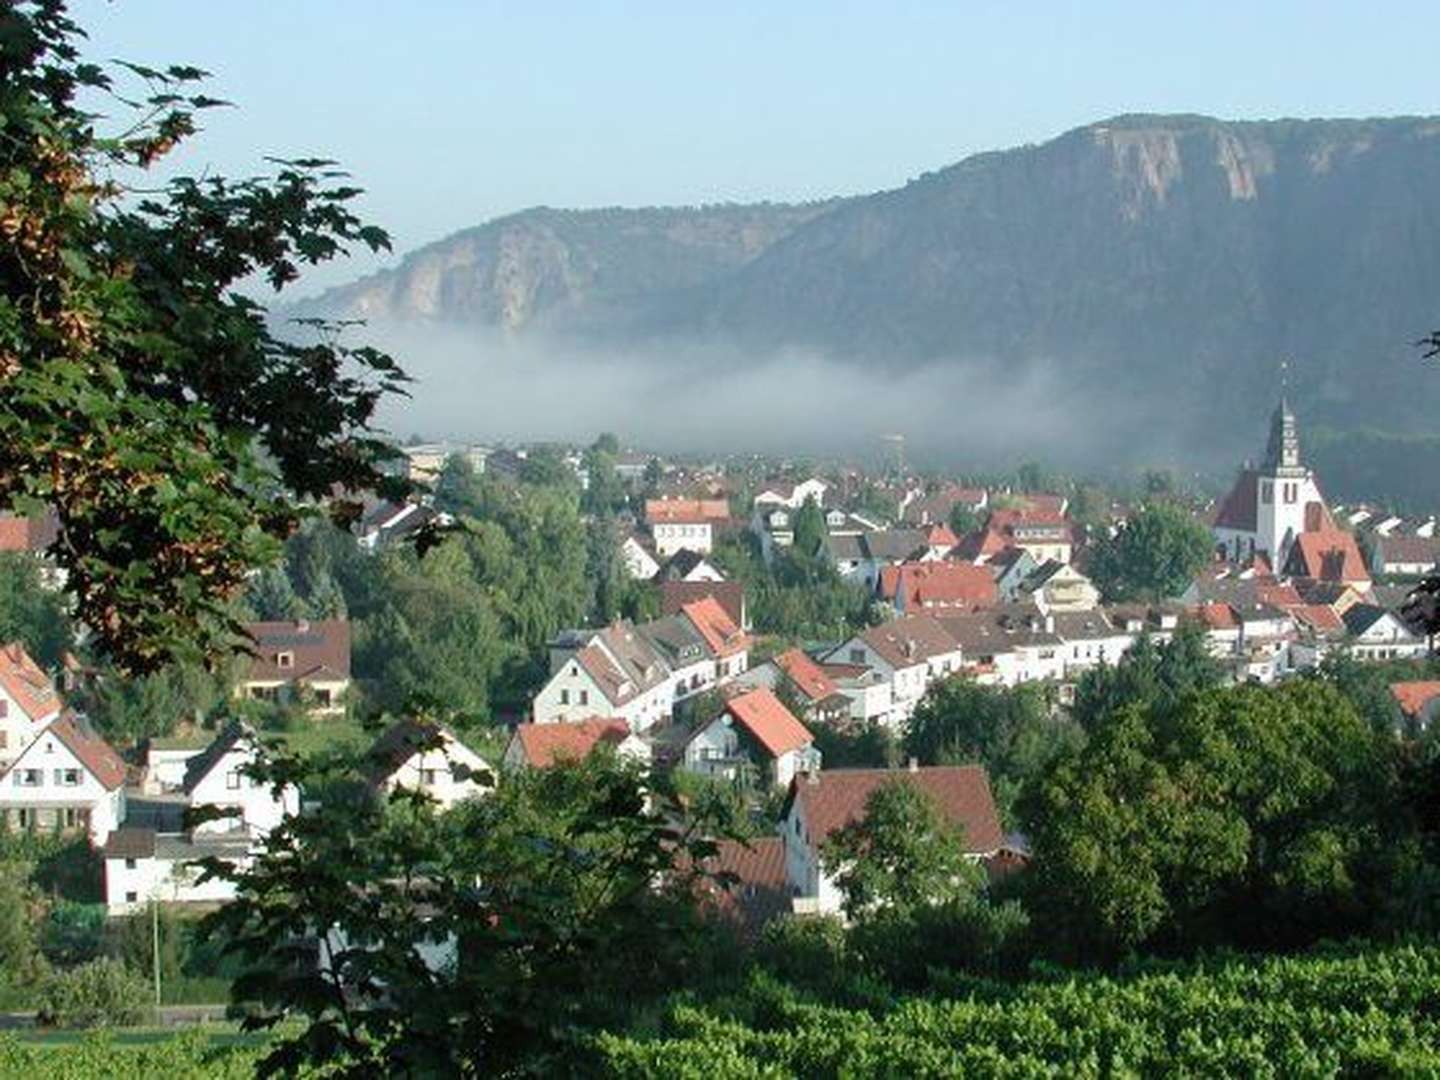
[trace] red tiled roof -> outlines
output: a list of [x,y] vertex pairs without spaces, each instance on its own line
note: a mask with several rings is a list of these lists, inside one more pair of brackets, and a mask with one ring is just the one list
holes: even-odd
[[792,648],[774,657],[775,664],[780,667],[808,698],[814,701],[820,701],[838,692],[838,686],[820,667],[817,663],[801,650],[797,648]]
[[935,618],[927,614],[909,614],[867,630],[859,637],[891,667],[898,670],[918,665],[937,655],[958,651],[960,647],[956,641]]
[[[351,658],[350,626],[346,620],[258,622],[247,624],[246,630],[254,639],[255,655],[246,678],[252,681],[293,681],[324,675],[340,679],[349,679]],[[292,658],[287,666],[280,666],[280,657],[287,654]]]
[[684,523],[699,524],[729,518],[729,505],[727,500],[693,499],[651,499],[646,501],[645,508],[646,520],[651,523]]
[[1255,585],[1255,594],[1258,602],[1282,608],[1287,608],[1300,605],[1305,602],[1293,584],[1287,583],[1282,584],[1274,581],[1257,581]]
[[1316,631],[1327,632],[1341,629],[1344,624],[1341,615],[1333,608],[1327,605],[1302,603],[1288,609],[1293,618],[1308,625]]
[[930,547],[937,547],[952,548],[959,544],[959,539],[947,524],[942,523],[931,527],[927,533],[926,540]]
[[680,614],[685,605],[707,597],[713,597],[737,626],[744,627],[744,584],[738,581],[708,582],[663,581],[659,583],[661,616]]
[[998,600],[998,591],[993,574],[985,567],[965,562],[938,562],[934,563],[906,563],[881,569],[879,589],[882,597],[893,602],[902,597],[905,608],[954,607],[992,607]]
[[1224,629],[1237,629],[1239,624],[1234,611],[1229,605],[1221,602],[1212,602],[1199,605],[1197,612],[1199,618],[1207,628],[1215,630]]
[[48,548],[58,536],[58,516],[51,510],[43,514],[30,517],[17,516],[9,513],[0,514],[0,551],[21,551],[38,552]]
[[1339,530],[1328,531],[1301,533],[1296,537],[1286,564],[1286,572],[1294,576],[1332,582],[1369,584],[1370,578],[1357,544],[1352,534]]
[[32,723],[60,712],[61,702],[54,684],[19,642],[12,642],[0,648],[0,685]]
[[622,719],[594,719],[571,723],[519,724],[514,731],[526,760],[532,766],[543,768],[551,766],[559,760],[582,760],[601,742],[620,743],[630,734],[629,725]]
[[793,779],[786,804],[800,803],[813,845],[818,848],[836,830],[863,817],[867,798],[883,784],[895,780],[915,784],[930,795],[944,819],[962,828],[965,851],[979,855],[997,850],[1003,843],[1003,834],[985,769],[978,765],[925,767],[914,770],[860,769],[823,770]]
[[123,784],[126,774],[125,764],[116,751],[93,731],[67,714],[54,721],[31,746],[35,746],[46,734],[53,735],[61,741],[106,790],[113,791]]
[[702,864],[709,873],[733,875],[734,881],[726,888],[709,879],[702,884],[702,902],[710,905],[722,917],[736,922],[747,936],[754,936],[767,921],[788,911],[790,903],[786,872],[784,840],[777,835],[743,840],[720,840],[716,854]]
[[749,647],[750,641],[737,624],[713,596],[708,595],[699,600],[682,605],[681,611],[705,640],[707,645],[717,657],[725,657],[733,655]]
[[788,752],[805,747],[813,742],[813,736],[805,727],[768,688],[761,687],[732,697],[726,702],[725,710],[752,735],[772,757],[777,758]]
[[1440,681],[1432,680],[1420,680],[1390,683],[1390,691],[1405,714],[1413,717],[1419,715],[1431,701],[1440,695]]
[[1256,528],[1256,518],[1258,499],[1258,474],[1253,470],[1247,469],[1240,472],[1234,485],[1219,507],[1212,522],[1213,527],[1253,533]]

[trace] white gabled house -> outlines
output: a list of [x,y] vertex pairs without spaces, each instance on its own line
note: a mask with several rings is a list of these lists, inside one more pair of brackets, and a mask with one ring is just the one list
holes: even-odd
[[273,786],[251,775],[250,770],[262,761],[264,752],[253,729],[241,722],[232,722],[226,726],[208,746],[187,761],[180,789],[191,808],[212,808],[224,814],[194,825],[193,833],[198,836],[220,834],[258,838],[265,836],[287,816],[298,813],[300,793],[291,785],[277,794]]
[[825,658],[827,662],[863,667],[877,672],[891,683],[892,709],[887,721],[893,726],[907,721],[932,681],[949,677],[959,672],[963,664],[962,647],[936,618],[926,614],[910,614],[868,629],[835,649]]
[[61,715],[62,702],[54,684],[19,642],[12,642],[0,648],[0,766],[15,760],[37,735]]
[[0,814],[10,831],[85,833],[96,847],[102,845],[125,817],[125,765],[117,753],[80,718],[66,713],[53,721],[29,743],[0,778]]
[[660,568],[660,563],[648,538],[644,538],[630,533],[620,545],[620,557],[628,576],[633,580],[649,581],[655,577]]
[[494,789],[495,771],[477,754],[465,745],[446,727],[421,720],[405,720],[397,723],[380,736],[367,755],[371,766],[370,784],[373,789],[387,794],[401,788],[424,793],[435,801],[441,810],[447,810],[464,800],[486,795]]
[[1358,659],[1379,661],[1423,657],[1428,653],[1428,645],[1425,639],[1413,631],[1394,613],[1374,604],[1360,603],[1349,607],[1342,616],[1347,633],[1349,653]]
[[684,764],[687,769],[702,775],[733,781],[749,770],[757,772],[766,786],[785,787],[798,772],[819,770],[820,754],[809,731],[766,686],[730,697],[721,713],[694,733],[684,748]]
[[630,621],[619,621],[601,630],[567,631],[550,644],[551,678],[537,694],[532,705],[532,718],[535,723],[574,722],[598,716],[623,718],[636,733],[644,732],[671,715],[674,697],[673,674],[666,661]]

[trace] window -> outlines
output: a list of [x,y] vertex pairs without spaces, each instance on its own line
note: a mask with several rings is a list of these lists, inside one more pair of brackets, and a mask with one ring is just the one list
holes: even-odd
[[589,699],[588,690],[583,689],[579,691],[579,704],[583,706],[588,704]]
[[137,860],[134,858],[126,858],[124,861],[125,869],[129,870],[133,870],[137,869]]
[[569,705],[569,689],[561,689],[559,695],[559,703],[563,705]]
[[285,669],[293,668],[294,664],[294,655],[290,652],[281,652],[276,654],[276,662],[278,668]]
[[8,747],[8,733],[0,729],[0,749],[4,749]]
[[54,783],[58,786],[64,786],[71,787],[78,786],[81,782],[81,774],[79,769],[56,769],[54,772]]
[[35,827],[36,821],[36,812],[30,808],[19,808],[16,813],[17,825],[21,828],[26,829]]
[[1260,491],[1260,497],[1262,504],[1268,505],[1272,503],[1273,499],[1273,486],[1271,481],[1266,480],[1261,482]]
[[40,787],[43,782],[43,775],[41,770],[37,769],[18,770],[15,774],[15,785],[21,787]]
[[1297,500],[1298,485],[1294,483],[1288,483],[1284,485],[1284,495],[1286,504],[1294,504]]
[[328,708],[332,703],[332,692],[328,689],[315,689],[315,699],[318,706]]
[[436,785],[438,769],[421,769],[420,774],[421,784],[428,787]]
[[137,902],[137,892],[132,890],[125,893],[125,901],[128,903],[133,903]]
[[73,829],[78,828],[85,823],[80,810],[76,808],[65,808],[60,812],[61,826],[67,829]]
[[0,698],[0,718],[4,718],[8,716],[8,700]]
[[852,648],[849,653],[851,663],[858,664],[863,664],[865,661],[865,651],[861,648]]
[[226,776],[226,788],[232,790],[237,790],[241,788],[241,773],[237,770],[231,769]]

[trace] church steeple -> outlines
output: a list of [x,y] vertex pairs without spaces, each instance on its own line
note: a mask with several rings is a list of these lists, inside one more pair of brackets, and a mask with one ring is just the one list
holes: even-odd
[[1284,395],[1272,415],[1268,445],[1263,465],[1264,471],[1273,475],[1283,472],[1304,472],[1301,460],[1296,417]]

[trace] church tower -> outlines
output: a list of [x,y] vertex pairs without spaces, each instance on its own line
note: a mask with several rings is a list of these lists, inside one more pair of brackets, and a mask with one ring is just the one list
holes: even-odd
[[1283,395],[1272,416],[1266,455],[1257,473],[1256,548],[1266,553],[1277,571],[1283,566],[1296,536],[1319,528],[1319,521],[1309,520],[1323,515],[1323,502],[1313,474],[1302,462],[1296,417]]

